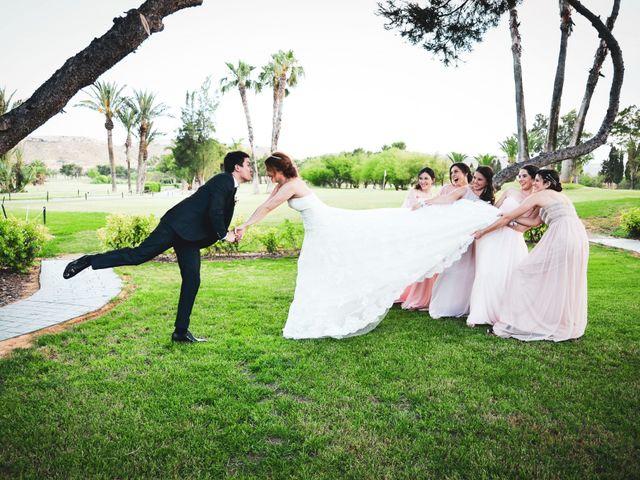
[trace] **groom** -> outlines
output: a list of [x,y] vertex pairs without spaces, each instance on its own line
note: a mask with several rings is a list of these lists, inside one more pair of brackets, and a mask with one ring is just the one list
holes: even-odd
[[207,340],[194,337],[188,329],[193,305],[200,283],[200,248],[206,247],[218,241],[236,242],[234,231],[227,231],[233,215],[235,200],[235,193],[239,184],[250,181],[253,174],[248,153],[233,150],[224,157],[224,172],[214,176],[188,198],[182,201],[165,213],[155,230],[136,248],[124,248],[96,255],[86,255],[67,264],[62,277],[69,279],[90,266],[94,269],[101,269],[125,265],[138,265],[150,260],[171,247],[175,250],[182,279],[176,319],[172,340],[178,342],[198,342]]

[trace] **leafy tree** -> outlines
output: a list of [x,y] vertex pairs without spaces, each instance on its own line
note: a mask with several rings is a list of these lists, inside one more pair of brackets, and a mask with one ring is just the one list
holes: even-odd
[[625,177],[630,183],[632,189],[635,188],[637,181],[640,176],[640,110],[636,105],[632,105],[620,111],[613,126],[612,131],[613,142],[621,148],[626,149],[627,159],[625,170]]
[[[383,4],[378,4],[378,13],[387,18],[385,28],[399,30],[401,36],[414,44],[418,44],[441,58],[445,65],[459,60],[461,52],[469,51],[474,43],[480,41],[487,29],[498,24],[501,15],[519,4],[520,0],[480,0],[472,2],[464,0],[431,1],[425,5],[402,0],[388,0]],[[559,162],[565,159],[583,156],[605,143],[616,115],[624,73],[624,67],[621,50],[610,28],[578,0],[561,0],[559,5],[571,7],[590,22],[611,53],[614,69],[609,98],[609,106],[599,129],[595,135],[581,144],[544,152],[529,161],[524,160],[506,167],[494,177],[494,182],[497,186],[514,177],[520,168],[527,162],[540,167]],[[555,119],[552,119],[549,138],[554,137]]]
[[247,91],[254,90],[261,91],[261,83],[252,80],[251,75],[255,67],[239,60],[237,66],[227,62],[226,64],[230,72],[230,76],[221,79],[220,83],[221,91],[223,94],[232,89],[238,88],[244,111],[247,125],[248,135],[248,139],[251,151],[251,158],[254,165],[253,188],[254,194],[258,194],[259,172],[257,161],[255,157],[254,138],[254,134],[247,99]]
[[80,176],[82,172],[82,166],[72,163],[66,163],[61,166],[59,170],[61,174],[72,177],[76,177],[76,178]]
[[191,186],[194,179],[201,185],[205,180],[219,165],[227,149],[226,146],[213,139],[213,134],[215,130],[213,118],[218,105],[218,99],[210,93],[210,80],[208,77],[201,86],[200,91],[186,92],[185,105],[181,111],[181,119],[182,123],[172,149],[173,156],[177,168],[176,172],[187,173],[187,181]]
[[603,182],[610,184],[619,184],[623,177],[624,170],[623,165],[623,152],[620,151],[613,145],[610,150],[608,158],[602,162],[601,169],[599,173],[603,178]]
[[119,87],[116,82],[106,82],[96,81],[91,87],[89,94],[92,98],[83,100],[77,105],[96,111],[104,116],[105,120],[104,126],[107,131],[107,140],[108,156],[110,164],[110,173],[111,177],[112,191],[116,193],[116,172],[113,145],[112,131],[114,127],[113,118],[118,112],[126,98],[121,94],[125,86]]

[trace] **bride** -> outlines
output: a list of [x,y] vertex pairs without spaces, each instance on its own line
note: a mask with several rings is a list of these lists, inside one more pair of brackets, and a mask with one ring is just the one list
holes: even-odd
[[286,338],[297,339],[331,337],[343,338],[367,333],[377,326],[406,286],[439,273],[459,259],[473,241],[473,232],[492,223],[497,218],[497,209],[489,205],[462,200],[449,205],[432,206],[413,211],[399,208],[392,209],[352,210],[333,208],[323,203],[299,177],[296,167],[287,155],[276,151],[265,160],[267,174],[275,185],[271,195],[235,232],[240,239],[249,227],[259,222],[271,211],[286,201],[292,209],[300,212],[305,230],[305,236],[299,258],[295,294],[283,332]]

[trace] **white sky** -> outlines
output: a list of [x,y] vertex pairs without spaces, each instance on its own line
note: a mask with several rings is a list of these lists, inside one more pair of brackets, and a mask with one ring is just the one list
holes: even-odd
[[[169,140],[175,133],[186,90],[196,90],[208,74],[215,84],[228,73],[224,62],[242,60],[258,67],[266,63],[274,51],[292,49],[307,73],[285,102],[279,148],[297,158],[359,148],[374,150],[394,141],[406,141],[409,150],[445,154],[453,150],[472,155],[483,153],[501,154],[497,143],[516,130],[512,65],[507,17],[456,67],[447,67],[420,48],[404,42],[396,33],[383,30],[383,18],[376,16],[376,0],[275,1],[253,0],[217,1],[206,0],[202,6],[183,10],[165,19],[165,30],[146,40],[140,47],[100,78],[136,88],[154,90],[175,116],[156,122]],[[113,18],[141,4],[143,0],[80,1],[0,0],[2,19],[0,34],[3,58],[0,85],[25,99],[68,59],[110,28]],[[529,125],[537,113],[548,113],[560,33],[556,0],[526,0],[520,8],[525,97]],[[587,75],[598,41],[595,31],[579,14],[573,15],[576,26],[570,40],[562,113],[579,107]],[[640,17],[640,1],[624,0],[614,32],[622,48],[626,69],[620,107],[640,103],[640,66],[638,24]],[[37,136],[66,135],[106,138],[102,118],[90,110],[72,107],[85,95],[79,94],[68,103],[65,114],[57,115],[35,132]],[[223,142],[247,138],[246,125],[238,93],[232,92],[223,97],[216,116],[217,136]],[[268,148],[271,134],[271,92],[249,96],[257,145]],[[606,109],[612,69],[608,58],[589,113],[586,130],[596,132]],[[585,0],[585,4],[606,19],[612,0]],[[124,131],[116,129],[114,142],[124,144]],[[607,155],[603,148],[596,152],[596,161]]]

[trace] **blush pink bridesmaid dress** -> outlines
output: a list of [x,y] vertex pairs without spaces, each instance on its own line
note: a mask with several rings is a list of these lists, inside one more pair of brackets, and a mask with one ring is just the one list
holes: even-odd
[[[475,276],[475,241],[462,256],[446,270],[442,272],[434,283],[429,308],[429,315],[433,318],[466,316],[469,312],[471,292]],[[463,199],[474,201],[480,201],[478,196],[472,191],[470,186],[466,186],[466,191]],[[442,194],[446,194],[443,188]]]
[[[407,310],[427,310],[430,302],[433,285],[437,277],[437,274],[432,277],[428,278],[423,281],[414,283],[406,287],[400,298],[394,303],[401,303],[401,308]],[[425,198],[431,198],[433,195],[424,196],[420,196],[417,190],[414,188],[410,191],[401,207],[410,209],[421,200]]]
[[514,271],[507,287],[498,320],[493,328],[494,334],[506,338],[512,337],[524,341],[549,340],[558,342],[583,336],[587,323],[587,267],[589,251],[588,241],[585,229],[572,204],[558,201],[540,210],[541,218],[549,227],[539,242]]
[[[504,294],[514,270],[527,256],[528,250],[522,233],[508,227],[503,227],[488,234],[475,242],[475,275],[470,298],[470,311],[467,321],[467,325],[472,326],[483,324],[494,325],[498,319]],[[518,207],[521,203],[509,195],[499,208],[500,212],[506,213]]]

